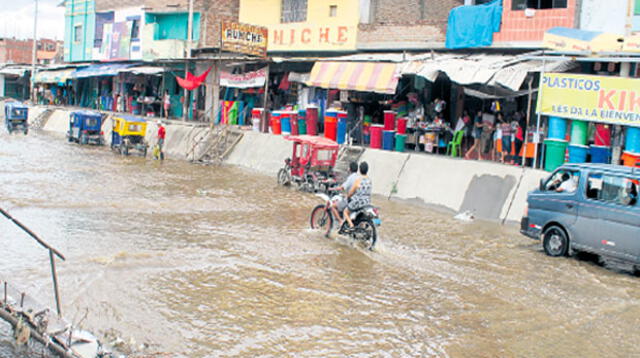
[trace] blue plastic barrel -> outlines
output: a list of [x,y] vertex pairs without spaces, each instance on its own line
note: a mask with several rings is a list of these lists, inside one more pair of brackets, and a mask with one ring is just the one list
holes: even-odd
[[571,144],[568,146],[569,158],[569,163],[585,163],[587,158],[587,154],[589,153],[589,147],[585,145],[575,144]]
[[609,147],[605,146],[600,146],[592,145],[590,148],[591,158],[591,162],[594,163],[604,163],[608,164],[610,161],[611,155],[611,151]]
[[394,143],[395,131],[391,130],[384,130],[383,133],[383,149],[385,150],[389,150],[393,151],[394,149]]
[[627,127],[626,132],[625,151],[635,153],[640,153],[640,127]]
[[282,111],[280,115],[281,129],[283,135],[286,134],[291,134],[291,124],[290,120],[291,118],[290,114],[286,111]]
[[337,132],[337,141],[335,141],[339,144],[343,144],[345,141],[347,125],[347,118],[343,117],[339,117],[338,119]]
[[563,118],[557,117],[549,117],[549,121],[548,139],[553,139],[564,140],[566,136],[567,124],[567,120]]

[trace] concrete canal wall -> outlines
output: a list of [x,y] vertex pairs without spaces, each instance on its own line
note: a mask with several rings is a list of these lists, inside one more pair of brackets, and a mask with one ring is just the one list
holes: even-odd
[[[400,153],[373,149],[366,149],[361,158],[370,164],[370,172],[374,185],[374,193],[389,198],[416,201],[454,212],[472,211],[476,217],[496,221],[518,221],[524,210],[527,192],[536,187],[540,179],[546,176],[547,172],[482,161],[471,161],[413,152]],[[291,156],[292,144],[280,136],[247,131],[226,159],[226,163],[250,169],[272,177],[275,183],[276,172],[283,166],[283,159]],[[165,149],[167,156],[174,159],[186,159],[196,141],[210,131],[209,126],[173,121],[165,121],[167,130]],[[61,135],[67,132],[69,114],[73,109],[55,108],[43,126],[43,130]],[[149,121],[146,135],[150,144],[155,144],[157,127],[155,119]],[[108,145],[110,144],[112,120],[109,115],[103,126],[104,135]],[[30,111],[30,120],[34,119],[46,108],[36,105]]]

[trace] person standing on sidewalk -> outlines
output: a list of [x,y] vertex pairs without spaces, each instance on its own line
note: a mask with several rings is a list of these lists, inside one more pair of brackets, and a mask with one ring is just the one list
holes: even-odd
[[166,130],[161,120],[158,121],[158,125],[157,140],[156,149],[154,149],[154,157],[157,159],[163,160],[164,158],[163,147],[165,140],[166,134]]
[[164,117],[168,119],[169,117],[171,102],[169,92],[168,90],[165,90],[164,99],[163,97],[164,113]]

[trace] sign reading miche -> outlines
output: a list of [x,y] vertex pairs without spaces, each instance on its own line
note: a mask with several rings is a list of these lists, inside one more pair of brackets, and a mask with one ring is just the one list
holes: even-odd
[[222,22],[221,41],[221,50],[231,52],[248,54],[262,57],[266,57],[268,32],[268,28],[257,26],[227,21]]
[[594,76],[573,74],[547,73],[543,77],[538,100],[538,111],[545,115],[574,119],[623,125],[640,126],[640,79],[600,76]]

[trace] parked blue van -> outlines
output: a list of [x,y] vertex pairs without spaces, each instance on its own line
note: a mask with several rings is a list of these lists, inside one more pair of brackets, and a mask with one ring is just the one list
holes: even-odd
[[541,180],[539,187],[528,194],[527,202],[528,208],[521,222],[521,233],[529,237],[542,240],[544,251],[551,256],[566,256],[578,251],[588,252],[606,257],[624,261],[633,265],[636,270],[640,269],[640,206],[638,202],[638,193],[640,181],[640,169],[606,164],[565,164],[554,171],[548,178]]

